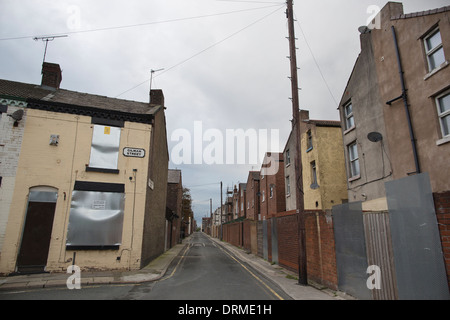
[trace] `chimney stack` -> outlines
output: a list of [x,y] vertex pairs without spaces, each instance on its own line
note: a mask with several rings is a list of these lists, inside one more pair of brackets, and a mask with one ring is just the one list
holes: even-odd
[[163,107],[164,107],[164,95],[162,90],[160,89],[152,89],[150,92],[150,104],[153,105],[159,105]]
[[41,86],[55,89],[59,89],[61,81],[62,81],[62,73],[59,64],[44,62],[42,66],[42,77]]

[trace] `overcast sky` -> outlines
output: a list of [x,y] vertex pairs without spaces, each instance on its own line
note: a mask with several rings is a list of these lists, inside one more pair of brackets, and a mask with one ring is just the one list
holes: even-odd
[[[192,163],[197,151],[203,152],[221,134],[226,141],[226,130],[249,130],[258,134],[259,153],[283,150],[290,131],[292,114],[290,95],[288,33],[284,1],[268,0],[254,1],[184,0],[70,0],[0,0],[0,78],[28,83],[40,84],[44,45],[43,41],[32,41],[34,36],[68,34],[68,38],[59,38],[49,43],[46,61],[60,64],[63,71],[62,88],[70,90],[126,99],[147,102],[150,85],[150,70],[165,69],[154,73],[152,87],[163,90],[165,97],[169,154],[181,144],[172,134],[188,131],[192,139]],[[375,5],[381,8],[386,4],[386,0],[344,0],[298,1],[294,2],[296,22],[297,52],[300,87],[300,108],[309,110],[311,119],[338,120],[337,106],[360,50],[358,26],[366,25]],[[260,164],[206,164],[200,153],[200,164],[175,163],[171,159],[170,168],[182,169],[183,184],[191,189],[196,219],[201,224],[201,217],[209,215],[209,199],[213,198],[213,210],[220,205],[220,180],[224,185],[224,189],[240,182],[246,182],[249,169],[260,170]],[[405,13],[427,10],[449,5],[448,0],[403,0]],[[213,135],[211,142],[204,141],[202,146],[194,148],[194,131],[199,132],[199,123],[202,131]],[[278,140],[270,150],[263,150],[270,133],[278,133]]]

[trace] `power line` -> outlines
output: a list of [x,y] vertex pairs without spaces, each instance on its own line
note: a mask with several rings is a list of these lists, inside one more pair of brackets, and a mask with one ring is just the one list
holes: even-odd
[[[278,8],[270,13],[255,21],[243,28],[235,32],[221,40],[213,44],[191,56],[183,60],[167,69],[166,69],[153,77],[153,79],[185,63],[201,54],[222,43],[240,33],[254,25],[270,16],[281,9],[284,8],[284,4]],[[121,93],[114,97],[116,98],[135,89],[140,86],[148,82],[151,79],[146,79],[146,80]]]
[[224,2],[232,2],[249,3],[267,3],[284,5],[284,3],[282,2],[278,2],[262,1],[253,1],[237,0],[217,0],[215,1]]
[[335,98],[325,78],[312,50],[308,42],[305,34],[301,26],[299,21],[294,13],[295,18],[301,32],[305,41],[306,45],[308,48],[310,52],[314,62],[324,82],[325,86],[326,86],[331,97],[335,103],[336,106],[338,106],[338,103]]
[[41,35],[38,36],[34,35],[20,36],[16,37],[0,38],[0,41],[15,40],[26,39],[38,37],[54,37],[64,35],[78,34],[103,31],[116,30],[122,29],[139,27],[158,24],[169,23],[191,20],[205,18],[227,15],[250,11],[254,11],[272,7],[280,5],[281,4],[273,4],[271,5],[261,7],[237,10],[226,12],[196,16],[183,18],[179,18],[159,21],[148,22],[137,24],[118,26],[100,28],[84,30],[72,31],[61,33],[57,33]]

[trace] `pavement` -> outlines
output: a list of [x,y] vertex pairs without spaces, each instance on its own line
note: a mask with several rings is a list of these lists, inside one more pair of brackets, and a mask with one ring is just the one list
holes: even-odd
[[[352,298],[344,293],[335,291],[311,282],[308,286],[298,285],[296,274],[275,264],[273,265],[267,261],[253,254],[249,253],[228,243],[219,240],[215,238],[209,237],[209,239],[229,252],[242,261],[246,263],[276,284],[288,294],[293,300],[347,300]],[[170,264],[190,243],[190,236],[180,244],[176,245],[155,259],[142,269],[133,271],[99,271],[93,272],[81,271],[81,287],[112,284],[135,284],[139,283],[157,281],[165,275]],[[42,288],[48,288],[67,287],[66,283],[70,275],[66,273],[45,273],[41,274],[18,275],[12,276],[0,277],[0,290],[24,290]]]

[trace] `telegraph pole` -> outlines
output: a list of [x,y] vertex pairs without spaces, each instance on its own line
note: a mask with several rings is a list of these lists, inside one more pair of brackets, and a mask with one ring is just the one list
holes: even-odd
[[290,57],[291,83],[292,93],[292,107],[293,117],[292,128],[295,138],[295,178],[296,202],[298,221],[299,253],[298,263],[299,265],[299,275],[298,284],[303,285],[307,285],[307,267],[306,244],[305,219],[304,214],[304,205],[303,188],[301,150],[300,128],[299,105],[299,90],[297,72],[297,67],[294,23],[293,0],[287,0],[287,9],[286,13],[288,21]]
[[220,199],[221,197],[220,206],[220,240],[223,240],[223,225],[222,227],[223,222],[222,218],[223,212],[223,197],[222,199],[223,189],[222,191],[223,185],[221,180],[220,185],[220,194],[221,192]]

